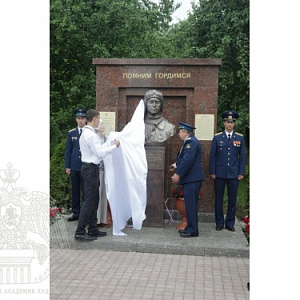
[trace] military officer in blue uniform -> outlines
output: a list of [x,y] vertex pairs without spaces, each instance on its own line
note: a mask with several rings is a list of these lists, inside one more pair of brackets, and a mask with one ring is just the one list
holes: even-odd
[[188,124],[180,122],[179,125],[179,132],[178,134],[181,140],[183,140],[183,144],[177,158],[177,162],[169,167],[170,171],[176,170],[176,173],[172,177],[172,183],[178,183],[183,186],[187,221],[187,227],[183,230],[179,230],[180,236],[185,238],[190,237],[195,237],[199,236],[198,223],[198,205],[199,193],[202,183],[205,179],[203,170],[201,164],[201,147],[198,139],[194,136],[193,131],[196,128]]
[[[209,165],[209,173],[214,180],[215,190],[215,214],[216,230],[218,231],[223,229],[225,224],[225,228],[230,231],[234,231],[237,196],[239,181],[243,179],[245,174],[246,158],[245,144],[243,135],[234,131],[235,122],[239,115],[237,112],[229,110],[224,112],[222,116],[224,123],[225,130],[216,134],[213,139],[210,152]],[[228,207],[226,217],[224,221],[223,206],[223,202],[225,186],[227,186],[228,202]]]
[[81,164],[82,166],[81,158],[81,154],[79,144],[79,140],[82,130],[86,124],[86,111],[83,109],[76,109],[75,111],[77,127],[69,131],[67,137],[65,152],[65,170],[68,175],[70,175],[71,184],[72,192],[72,210],[73,214],[68,220],[69,222],[73,221],[78,220],[80,212],[81,205],[84,200],[84,182],[81,173]]

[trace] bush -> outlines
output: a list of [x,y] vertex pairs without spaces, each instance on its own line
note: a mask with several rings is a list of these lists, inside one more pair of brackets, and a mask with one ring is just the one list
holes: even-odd
[[64,162],[64,157],[66,141],[65,139],[56,146],[53,154],[50,161],[50,193],[51,197],[55,199],[57,206],[62,207],[68,209],[71,205],[71,184],[69,176],[65,173]]
[[[244,215],[249,215],[249,165],[246,166],[246,171],[244,179],[240,181],[239,185],[237,202],[237,206],[241,209],[241,213]],[[241,216],[236,216],[239,217]]]

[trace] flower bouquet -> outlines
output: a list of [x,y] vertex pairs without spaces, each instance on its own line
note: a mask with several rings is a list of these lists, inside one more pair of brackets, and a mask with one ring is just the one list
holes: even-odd
[[178,185],[180,186],[178,186],[172,190],[172,196],[176,198],[184,198],[184,195],[182,186]]
[[250,218],[247,216],[243,217],[242,218],[243,223],[244,221],[243,231],[247,239],[248,243],[250,243]]
[[[183,198],[184,200],[184,194],[183,189],[181,185],[178,185],[177,187],[172,190],[172,196],[176,198]],[[199,198],[198,198],[199,200],[202,199],[202,194],[200,190],[199,191]]]
[[57,220],[61,218],[62,208],[58,207],[53,207],[55,208],[50,208],[50,225],[54,224]]

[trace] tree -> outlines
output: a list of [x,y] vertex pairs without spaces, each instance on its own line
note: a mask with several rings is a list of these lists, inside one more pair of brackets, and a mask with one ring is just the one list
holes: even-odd
[[168,28],[171,16],[176,7],[173,0],[161,0],[159,5],[151,1],[127,0],[51,0],[50,5],[50,109],[51,116],[50,121],[50,154],[52,155],[56,146],[65,136],[67,131],[74,126],[73,110],[77,107],[89,109],[95,107],[95,68],[92,64],[92,58],[114,58],[165,57],[162,45],[164,37],[162,33]]
[[[218,108],[219,112],[231,109],[238,111],[240,115],[238,123],[238,128],[246,135],[249,128],[249,0],[242,0],[238,1],[232,0],[199,0],[198,5],[193,5],[193,11],[186,22],[180,24],[180,28],[175,30],[180,32],[180,37],[185,36],[185,42],[191,46],[187,50],[186,46],[177,48],[183,50],[182,55],[191,57],[208,58],[222,58],[222,64],[219,75],[219,91]],[[221,120],[219,123],[219,129],[223,128]],[[182,43],[181,39],[177,39],[177,43]]]

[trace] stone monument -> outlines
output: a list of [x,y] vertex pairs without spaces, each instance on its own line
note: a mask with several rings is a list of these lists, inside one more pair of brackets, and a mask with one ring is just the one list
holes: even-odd
[[[116,131],[121,131],[130,120],[140,100],[144,98],[149,90],[159,91],[163,96],[163,118],[177,127],[180,121],[193,125],[197,128],[195,134],[202,146],[202,164],[206,179],[201,188],[203,198],[199,204],[199,211],[205,213],[214,213],[214,196],[213,181],[209,175],[209,153],[211,142],[217,127],[218,72],[221,65],[221,59],[100,59],[94,58],[93,63],[96,67],[96,109],[100,111],[102,116],[106,114],[113,117],[104,123],[112,123]],[[163,219],[164,199],[171,197],[171,192],[174,187],[171,180],[171,175],[168,169],[169,165],[176,161],[177,154],[181,146],[181,142],[176,133],[166,139],[163,143],[164,147],[159,147],[146,131],[147,138],[145,145],[147,156],[148,167],[157,181],[163,182],[164,188],[160,191],[156,185],[148,187],[148,194],[145,225],[149,222],[148,226],[163,227]],[[157,152],[148,153],[147,147],[157,147]],[[145,123],[149,120],[147,116]],[[164,148],[164,152],[160,149]]]
[[144,98],[145,108],[145,114],[144,118],[145,122],[145,148],[148,165],[147,186],[147,202],[146,215],[147,217],[143,225],[148,226],[161,227],[163,222],[163,217],[161,209],[161,196],[164,195],[164,183],[165,161],[165,145],[168,138],[172,137],[175,133],[175,126],[172,124],[162,116],[163,110],[163,96],[161,92],[156,90],[148,90],[145,94]]

